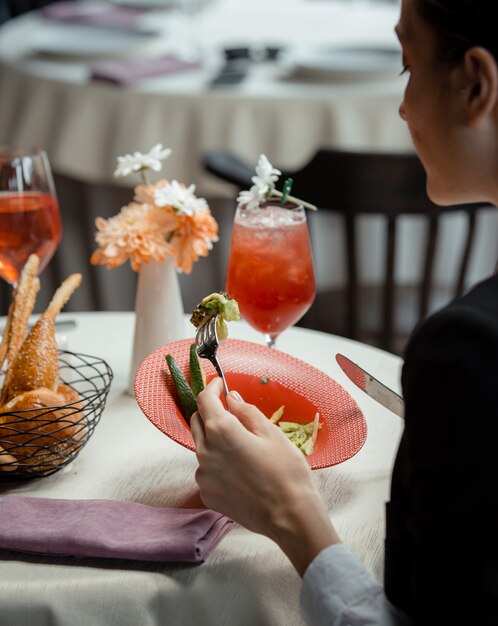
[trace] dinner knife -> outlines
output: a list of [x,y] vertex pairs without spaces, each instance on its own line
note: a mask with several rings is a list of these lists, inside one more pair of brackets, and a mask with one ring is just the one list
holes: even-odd
[[336,361],[346,375],[355,385],[369,396],[400,417],[404,419],[404,402],[403,398],[363,369],[358,365],[342,354],[338,353],[336,356]]

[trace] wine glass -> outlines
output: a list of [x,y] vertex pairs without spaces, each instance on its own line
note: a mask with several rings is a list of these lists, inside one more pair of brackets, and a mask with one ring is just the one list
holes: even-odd
[[45,151],[35,148],[0,147],[0,276],[15,287],[24,264],[32,253],[36,253],[40,259],[39,273],[44,269],[54,254],[60,242],[62,233],[61,219],[49,162]]
[[201,0],[176,0],[176,6],[178,14],[178,26],[174,29],[177,40],[173,47],[176,54],[182,59],[188,62],[195,62],[201,60],[202,52],[200,20]]
[[227,292],[238,302],[241,315],[250,325],[264,334],[266,344],[270,347],[274,346],[277,336],[300,319],[312,304],[316,291],[312,254],[304,207],[288,204],[281,206],[277,202],[267,203],[263,207],[250,210],[240,207],[236,211],[232,233],[227,274]]

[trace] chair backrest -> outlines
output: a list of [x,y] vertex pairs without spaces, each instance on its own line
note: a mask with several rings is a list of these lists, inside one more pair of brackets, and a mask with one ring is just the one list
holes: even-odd
[[[361,291],[358,267],[359,252],[358,219],[363,215],[382,216],[386,226],[386,240],[384,274],[381,287],[382,293],[381,327],[374,343],[387,350],[394,350],[394,323],[396,301],[395,270],[398,225],[400,217],[406,215],[422,216],[428,225],[424,252],[423,269],[417,289],[418,293],[418,320],[425,317],[428,312],[441,215],[451,212],[464,214],[467,224],[465,241],[461,251],[457,279],[452,291],[455,297],[463,292],[475,232],[476,214],[484,205],[437,206],[427,197],[425,172],[417,156],[413,154],[401,154],[350,152],[322,148],[304,167],[295,171],[283,171],[281,179],[293,177],[292,194],[318,206],[321,211],[334,212],[340,216],[344,226],[347,280],[346,284],[343,333],[350,338],[366,340],[359,327]],[[205,158],[206,168],[216,175],[242,187],[247,181],[247,170],[242,166],[234,167],[233,160],[219,152]],[[307,316],[302,325],[313,325],[313,316]],[[327,306],[324,302],[320,303],[318,293],[316,306]],[[224,165],[230,165],[225,176]]]
[[439,206],[431,202],[427,196],[425,172],[417,156],[413,154],[357,153],[323,149],[319,151],[301,170],[288,174],[294,177],[293,191],[296,196],[306,198],[323,210],[332,211],[342,216],[345,230],[347,280],[346,333],[351,338],[360,338],[359,319],[358,236],[358,218],[362,215],[377,215],[385,217],[386,239],[384,274],[382,285],[382,326],[377,344],[384,349],[394,350],[395,268],[397,245],[397,232],[400,217],[406,215],[422,216],[427,221],[427,231],[422,272],[418,286],[418,320],[423,319],[428,312],[441,215],[458,212],[466,217],[467,229],[464,245],[461,250],[457,278],[452,290],[452,296],[462,295],[475,233],[476,215],[483,204]]

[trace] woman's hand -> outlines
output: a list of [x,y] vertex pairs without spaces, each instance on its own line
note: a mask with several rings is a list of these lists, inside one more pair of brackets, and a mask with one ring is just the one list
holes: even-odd
[[195,476],[205,505],[226,515],[252,531],[266,535],[277,542],[293,563],[300,575],[319,551],[339,539],[329,520],[328,513],[312,479],[311,471],[302,452],[288,440],[286,436],[255,407],[244,402],[236,392],[231,391],[227,398],[228,412],[219,398],[222,388],[221,379],[215,378],[198,397],[198,412],[190,418],[199,466]]

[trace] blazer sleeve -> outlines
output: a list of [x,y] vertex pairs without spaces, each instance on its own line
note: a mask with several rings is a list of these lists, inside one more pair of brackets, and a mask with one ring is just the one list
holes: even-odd
[[406,410],[405,420],[403,478],[407,500],[403,531],[409,537],[411,565],[406,583],[409,587],[412,618],[419,624],[498,624],[498,418],[498,293],[492,302],[480,303],[461,301],[432,317],[420,327],[408,348],[402,378]]

